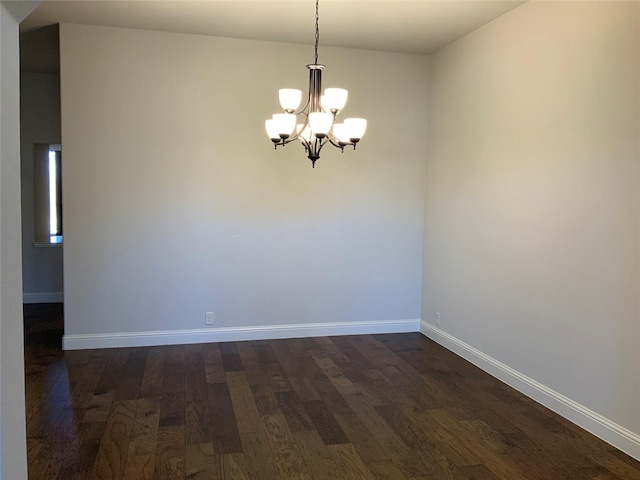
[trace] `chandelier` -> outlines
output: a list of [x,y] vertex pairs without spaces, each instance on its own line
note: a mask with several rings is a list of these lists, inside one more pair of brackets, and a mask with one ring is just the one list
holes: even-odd
[[284,146],[293,141],[300,140],[313,167],[320,156],[320,151],[325,145],[330,144],[344,152],[344,147],[352,145],[355,150],[357,144],[365,133],[367,122],[364,118],[346,118],[343,123],[336,123],[336,118],[347,102],[348,91],[340,88],[326,88],[322,95],[322,72],[326,67],[318,63],[319,23],[319,0],[315,2],[315,50],[314,63],[307,65],[309,72],[309,89],[307,102],[304,107],[298,109],[302,99],[302,90],[286,88],[279,90],[279,100],[284,113],[274,114],[271,119],[265,121],[266,131],[273,143],[276,150],[278,146]]

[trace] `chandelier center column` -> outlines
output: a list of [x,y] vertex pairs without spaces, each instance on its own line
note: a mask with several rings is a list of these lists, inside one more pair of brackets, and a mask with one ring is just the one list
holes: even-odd
[[322,112],[322,107],[320,102],[322,91],[322,72],[325,68],[325,66],[320,64],[310,64],[306,66],[310,70],[309,83],[309,112]]

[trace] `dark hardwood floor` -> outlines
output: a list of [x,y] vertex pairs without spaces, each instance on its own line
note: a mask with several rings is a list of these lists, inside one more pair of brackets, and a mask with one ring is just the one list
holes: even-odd
[[273,480],[277,479],[508,480],[556,479],[588,480],[640,480],[640,463],[613,448],[493,378],[419,334],[369,335],[61,352],[62,308],[58,305],[26,306],[25,313],[26,406],[29,478],[33,480],[116,479],[194,479]]

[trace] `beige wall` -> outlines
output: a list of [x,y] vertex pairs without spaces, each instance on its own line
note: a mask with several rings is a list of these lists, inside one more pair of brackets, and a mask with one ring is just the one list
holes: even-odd
[[204,311],[215,311],[216,327],[235,327],[419,319],[421,290],[423,201],[426,104],[426,58],[414,56],[328,48],[320,48],[320,61],[326,64],[324,86],[341,86],[351,91],[344,116],[367,116],[371,126],[356,152],[326,148],[313,170],[299,143],[275,151],[264,131],[264,120],[278,110],[278,87],[307,88],[308,72],[305,65],[313,59],[313,47],[307,46],[66,24],[61,26],[62,141],[64,150],[65,290],[66,336],[197,329],[204,328]]
[[435,311],[440,311],[443,331],[580,404],[633,431],[640,432],[639,202],[640,122],[640,30],[638,2],[529,2],[436,53],[431,62],[424,248],[423,319],[432,323]]
[[19,86],[18,23],[40,3],[4,2],[0,3],[0,452],[0,479],[11,480],[21,480],[27,478],[25,416],[22,302],[20,203],[20,135],[19,112],[20,105]]
[[34,147],[35,143],[50,144],[61,144],[59,75],[28,72],[22,71],[20,78],[21,100],[21,186],[22,208],[22,235],[23,297],[25,303],[43,303],[63,300],[63,284],[62,245],[48,247],[34,246],[35,233],[34,222],[35,209],[34,200]]

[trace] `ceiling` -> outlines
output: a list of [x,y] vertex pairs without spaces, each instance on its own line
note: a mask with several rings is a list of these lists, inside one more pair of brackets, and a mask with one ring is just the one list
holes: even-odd
[[[313,0],[138,0],[134,1],[112,0],[87,0],[77,1],[45,0],[20,26],[22,33],[57,23],[77,23],[240,38],[304,44],[313,44],[315,8]],[[523,3],[523,0],[321,0],[320,5],[320,45],[416,54],[430,54]]]

